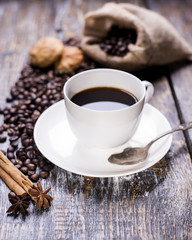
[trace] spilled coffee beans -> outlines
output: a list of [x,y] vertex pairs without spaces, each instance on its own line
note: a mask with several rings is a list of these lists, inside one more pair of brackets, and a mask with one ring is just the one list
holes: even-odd
[[[3,144],[7,139],[8,145],[7,151],[2,150],[12,163],[33,181],[35,182],[39,180],[39,178],[45,178],[49,177],[50,173],[54,166],[54,165],[41,155],[35,144],[33,137],[33,131],[35,123],[42,112],[50,106],[63,98],[63,86],[69,77],[76,73],[96,67],[95,63],[86,57],[80,68],[71,74],[65,74],[58,71],[54,71],[52,68],[42,69],[26,64],[21,73],[19,78],[11,89],[10,94],[7,99],[8,105],[4,109],[0,109],[0,113],[3,117],[4,122],[0,127],[0,143]],[[79,46],[79,43],[73,39],[70,39],[64,42],[65,45],[74,45]],[[0,145],[0,150],[3,146],[5,145]]]

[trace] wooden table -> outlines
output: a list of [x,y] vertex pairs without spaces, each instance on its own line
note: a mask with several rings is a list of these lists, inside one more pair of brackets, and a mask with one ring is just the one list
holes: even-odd
[[[132,239],[136,240],[143,239],[192,239],[192,167],[191,163],[192,149],[192,130],[184,132],[174,133],[172,146],[164,158],[151,168],[130,177],[108,178],[97,178],[89,179],[71,173],[55,167],[50,178],[42,181],[44,186],[52,186],[52,193],[54,200],[52,208],[40,214],[32,208],[30,215],[24,220],[20,217],[15,219],[7,216],[6,211],[10,205],[7,196],[9,189],[0,179],[0,240],[39,239],[79,239]],[[28,57],[29,50],[36,41],[45,36],[55,36],[61,39],[81,36],[84,13],[102,6],[105,1],[84,0],[52,0],[48,1],[28,0],[1,0],[0,7],[0,107],[5,106],[10,87],[17,79],[24,64]],[[137,74],[143,79],[151,80],[155,87],[155,94],[150,103],[164,114],[172,126],[192,120],[192,96],[191,92],[192,86],[192,65],[189,61],[161,67],[153,67]],[[192,10],[192,1],[188,0],[179,1],[171,0],[145,0],[130,0],[129,2],[145,7],[160,13],[173,23],[181,35],[192,45],[192,26],[191,22]]]

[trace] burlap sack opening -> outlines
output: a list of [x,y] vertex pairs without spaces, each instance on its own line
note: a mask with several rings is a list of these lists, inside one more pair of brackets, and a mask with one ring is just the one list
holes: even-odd
[[[108,67],[116,68],[128,71],[134,71],[153,65],[162,65],[188,58],[192,55],[192,50],[186,42],[178,33],[172,25],[162,16],[152,11],[130,4],[123,4],[107,3],[101,8],[95,11],[87,13],[85,17],[85,22],[81,47],[87,55],[96,61]],[[113,25],[118,25],[129,29],[131,28],[137,30],[137,39],[135,44],[129,44],[128,47],[129,51],[124,57],[120,57],[107,54],[100,48],[99,43],[107,34]]]

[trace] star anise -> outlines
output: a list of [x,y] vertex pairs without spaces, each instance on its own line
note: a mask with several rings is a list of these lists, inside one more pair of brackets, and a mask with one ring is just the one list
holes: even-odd
[[42,210],[50,207],[50,204],[53,199],[50,195],[46,194],[50,191],[51,188],[49,188],[43,191],[42,187],[39,181],[37,184],[37,186],[33,185],[33,187],[28,191],[33,200],[37,202],[36,205],[36,206],[38,210]]
[[9,200],[12,204],[7,211],[7,213],[11,213],[15,215],[15,216],[20,214],[20,212],[23,216],[27,214],[27,210],[26,210],[29,206],[31,198],[27,193],[22,194],[24,195],[18,196],[14,193],[12,192],[10,193],[9,194]]

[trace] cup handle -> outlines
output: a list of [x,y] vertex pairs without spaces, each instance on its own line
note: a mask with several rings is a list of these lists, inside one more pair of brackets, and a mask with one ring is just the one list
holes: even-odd
[[142,84],[145,86],[146,90],[145,103],[149,102],[152,97],[154,93],[154,86],[148,81],[142,81]]

